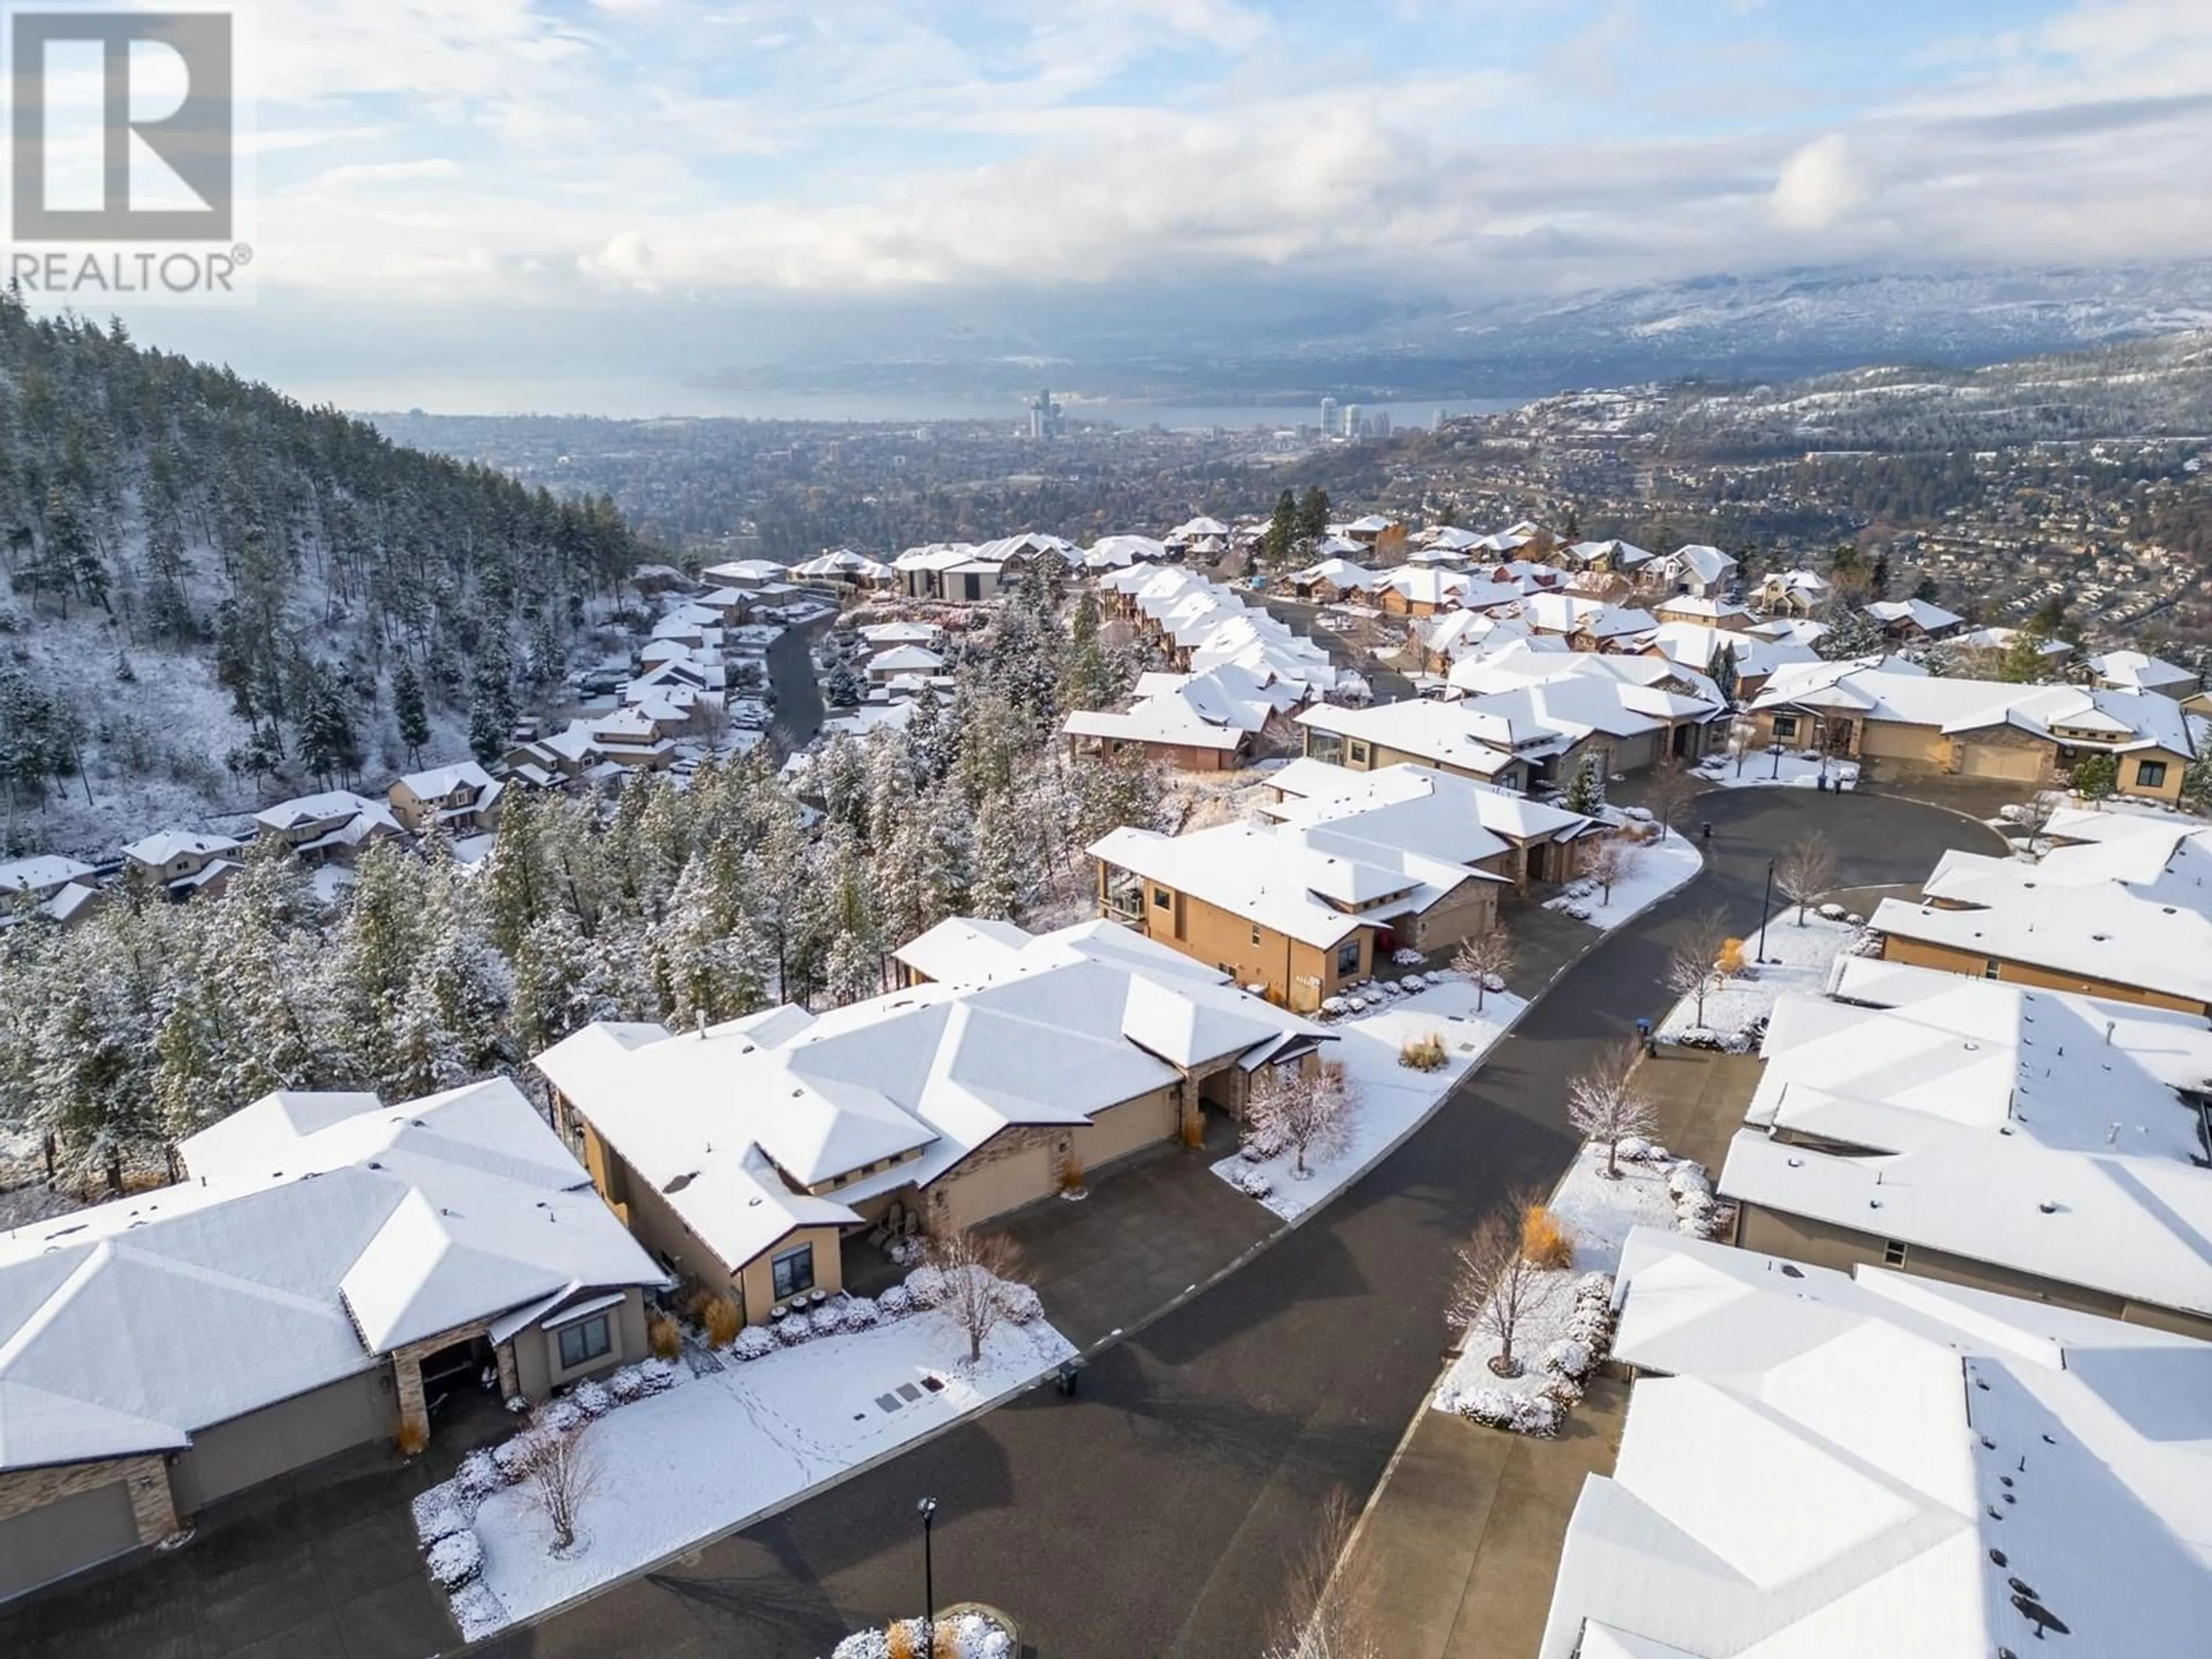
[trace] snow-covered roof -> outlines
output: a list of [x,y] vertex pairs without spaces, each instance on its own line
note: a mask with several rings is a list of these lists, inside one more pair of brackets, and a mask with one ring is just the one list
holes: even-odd
[[2187,669],[2136,650],[2118,650],[2087,658],[2086,665],[2100,683],[2118,688],[2146,690],[2194,684],[2198,677]]
[[2118,750],[2153,748],[2188,757],[2196,753],[2186,716],[2172,699],[2154,694],[2063,685],[2042,685],[1931,676],[1899,659],[1886,658],[1871,666],[1869,660],[1796,664],[1779,670],[1750,706],[1756,710],[1794,707],[1856,713],[1869,719],[1933,727],[1951,735],[2006,725],[2069,744]]
[[1100,538],[1081,556],[1085,567],[1093,569],[1114,569],[1136,563],[1148,563],[1165,560],[1170,553],[1164,541],[1153,538],[1132,534],[1118,534]]
[[917,621],[895,621],[861,627],[857,630],[860,637],[874,647],[884,649],[903,645],[934,646],[943,640],[944,629],[937,624]]
[[1718,1182],[1725,1197],[2139,1302],[2212,1316],[2212,1172],[2192,1162],[2205,1152],[2199,1117],[2154,1071],[2105,1040],[2102,1022],[2083,1003],[2004,982],[1958,979],[1950,989],[1895,1008],[1870,1009],[1816,998],[1786,995],[1778,1002],[1763,1048],[1768,1062]]
[[1741,677],[1769,676],[1785,665],[1817,661],[1816,653],[1807,646],[1757,637],[1751,634],[1688,622],[1668,621],[1655,630],[1650,649],[1679,665],[1705,674],[1719,652],[1727,651]]
[[1627,1239],[1619,1277],[1616,1358],[1652,1373],[1636,1382],[1612,1474],[1587,1478],[1569,1525],[1539,1657],[1757,1655],[1761,1659],[1944,1659],[2036,1651],[2044,1619],[2054,1619],[2052,1643],[2087,1654],[2176,1654],[2195,1650],[2212,1608],[2212,1346],[2152,1328],[1870,1267],[1851,1275],[1639,1227]]
[[464,787],[483,791],[489,789],[494,782],[483,768],[474,761],[467,761],[406,775],[399,780],[418,799],[428,801],[445,799]]
[[871,658],[866,665],[869,673],[932,672],[943,667],[945,660],[941,655],[921,646],[908,644],[889,648]]
[[1494,777],[1514,764],[1515,754],[1485,738],[1467,704],[1413,699],[1356,708],[1324,704],[1310,707],[1295,717],[1299,725],[1349,738],[1376,744],[1437,765],[1461,769],[1485,778]]
[[1431,787],[1382,803],[1327,803],[1279,816],[1293,822],[1230,823],[1174,837],[1127,827],[1112,832],[1089,848],[1093,856],[1308,945],[1328,949],[1359,929],[1425,912],[1468,880],[1503,880],[1472,865],[1507,851],[1508,842],[1486,829],[1461,796]]
[[1231,534],[1231,526],[1214,518],[1200,515],[1186,521],[1169,532],[1165,539],[1171,542],[1181,541],[1185,542],[1200,538],[1223,538]]
[[1316,585],[1326,582],[1340,587],[1369,591],[1382,586],[1385,579],[1382,574],[1341,557],[1328,557],[1297,573],[1292,580],[1298,585]]
[[305,827],[325,823],[331,826],[307,842],[297,844],[301,852],[328,847],[358,847],[380,834],[397,836],[402,830],[386,801],[365,798],[349,791],[337,790],[297,798],[255,813],[256,823],[272,834],[283,835]]
[[786,567],[770,560],[756,558],[728,562],[703,568],[701,574],[708,581],[747,585],[781,580],[787,574]]
[[1811,647],[1831,631],[1831,625],[1811,618],[1781,617],[1760,621],[1746,631],[1763,639]]
[[[658,1027],[590,1025],[537,1058],[538,1067],[724,1263],[735,1268],[798,1226],[855,1224],[849,1205],[908,1183],[927,1185],[1001,1130],[1015,1125],[1083,1125],[1095,1113],[1174,1083],[1184,1069],[1318,1030],[1183,960],[1169,968],[1117,941],[1099,947],[1085,929],[1016,943],[994,927],[971,924],[957,963],[943,935],[921,948],[939,967],[965,966],[957,979],[925,984],[817,1015],[788,1006],[681,1036]],[[983,947],[994,942],[1005,951],[994,964]]]
[[74,882],[83,880],[95,874],[93,866],[64,856],[48,854],[0,863],[0,894],[47,893]]
[[1722,581],[1739,567],[1739,560],[1711,544],[1685,544],[1660,561],[1661,567],[1675,579],[1692,578],[1707,585]]
[[1561,592],[1540,592],[1527,595],[1522,612],[1537,631],[1563,634],[1585,634],[1601,640],[1617,639],[1650,632],[1658,626],[1657,618],[1647,611],[1617,606],[1603,601]]
[[0,1236],[0,1468],[27,1467],[181,1448],[200,1430],[368,1369],[392,1347],[579,1288],[661,1284],[664,1278],[593,1192],[585,1174],[510,1081],[498,1079],[389,1107],[363,1094],[270,1096],[183,1143],[191,1182],[21,1227]]
[[176,829],[163,830],[125,845],[121,850],[125,857],[136,862],[158,868],[181,856],[220,857],[240,850],[242,843],[230,837],[218,835],[193,833]]
[[1908,623],[1925,633],[1935,634],[1961,626],[1965,618],[1929,601],[1915,599],[1903,600],[1872,602],[1863,607],[1865,615],[1884,628]]
[[[1596,820],[1504,788],[1406,763],[1360,772],[1301,757],[1269,775],[1267,781],[1284,799],[1259,809],[1267,817],[1285,823],[1318,823],[1414,801],[1436,801],[1476,820],[1485,831],[1516,843],[1577,839],[1596,827]],[[1399,832],[1389,817],[1368,818],[1370,834],[1387,838]]]
[[1716,623],[1730,619],[1748,617],[1751,614],[1746,605],[1711,597],[1682,594],[1673,596],[1657,602],[1655,612],[1668,619]]
[[1595,564],[1609,558],[1614,568],[1623,570],[1635,568],[1650,562],[1655,556],[1649,551],[1623,539],[1576,542],[1564,550],[1564,556],[1574,562],[1586,566]]

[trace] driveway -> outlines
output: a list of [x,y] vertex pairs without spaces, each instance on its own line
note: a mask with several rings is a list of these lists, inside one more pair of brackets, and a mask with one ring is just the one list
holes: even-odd
[[1452,1249],[1476,1218],[1514,1188],[1556,1178],[1575,1144],[1559,1103],[1565,1083],[1593,1054],[1666,1006],[1660,970],[1690,917],[1720,904],[1739,933],[1756,920],[1766,859],[1817,823],[1838,843],[1839,883],[1857,885],[1913,879],[1949,847],[1991,850],[1994,837],[1966,820],[1890,798],[1745,790],[1705,799],[1698,810],[1715,823],[1715,868],[1577,963],[1424,1127],[1344,1195],[1233,1273],[1127,1338],[1095,1351],[1077,1400],[1039,1390],[658,1573],[489,1647],[498,1656],[590,1656],[611,1650],[815,1659],[847,1630],[915,1608],[922,1575],[915,1503],[926,1494],[939,1500],[934,1565],[939,1600],[978,1598],[1007,1607],[1039,1652],[1066,1659],[1139,1655],[1207,1659],[1257,1652],[1283,1601],[1286,1567],[1310,1541],[1322,1497],[1336,1486],[1363,1502],[1437,1375]]

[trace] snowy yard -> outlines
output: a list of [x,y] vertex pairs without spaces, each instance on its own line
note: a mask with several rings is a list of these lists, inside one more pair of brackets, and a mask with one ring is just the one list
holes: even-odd
[[1605,1178],[1606,1149],[1599,1142],[1584,1143],[1546,1206],[1572,1242],[1571,1264],[1540,1273],[1523,1302],[1512,1344],[1520,1374],[1501,1377],[1490,1366],[1501,1345],[1494,1334],[1470,1332],[1464,1351],[1448,1370],[1431,1401],[1435,1409],[1487,1420],[1499,1414],[1498,1404],[1476,1395],[1502,1395],[1531,1414],[1520,1424],[1542,1432],[1556,1431],[1558,1407],[1579,1396],[1578,1379],[1594,1368],[1610,1322],[1601,1315],[1627,1235],[1638,1224],[1677,1230],[1698,1237],[1709,1237],[1715,1216],[1705,1172],[1693,1163],[1668,1158],[1663,1148],[1624,1139],[1617,1180]]
[[[854,1334],[827,1336],[697,1376],[684,1376],[669,1391],[616,1407],[582,1432],[598,1480],[580,1508],[578,1546],[562,1557],[550,1553],[547,1528],[521,1486],[506,1486],[482,1498],[471,1523],[482,1552],[482,1577],[454,1596],[455,1617],[472,1641],[717,1535],[1036,1381],[1076,1352],[1048,1323],[1000,1324],[986,1340],[980,1367],[968,1365],[968,1339],[945,1312],[932,1310]],[[450,1504],[467,1514],[459,1479],[415,1500],[418,1517]]]
[[[1340,1021],[1332,1027],[1339,1041],[1325,1048],[1325,1057],[1342,1062],[1358,1099],[1348,1144],[1331,1158],[1308,1157],[1309,1175],[1302,1180],[1291,1174],[1295,1159],[1287,1152],[1254,1162],[1238,1154],[1217,1163],[1214,1172],[1289,1221],[1331,1198],[1378,1160],[1431,1113],[1450,1090],[1510,1029],[1527,1004],[1509,992],[1490,992],[1477,1013],[1475,988],[1468,982],[1448,975],[1380,1009]],[[1447,1063],[1440,1069],[1427,1073],[1399,1064],[1401,1045],[1437,1034],[1443,1037]]]
[[1788,787],[1817,788],[1824,770],[1831,789],[1856,790],[1861,772],[1857,763],[1820,755],[1816,752],[1785,752],[1778,758],[1771,750],[1752,750],[1739,758],[1724,756],[1710,757],[1692,775],[1698,779],[1723,787]]
[[1612,931],[1692,880],[1703,869],[1703,858],[1691,837],[1672,831],[1662,841],[1640,843],[1634,855],[1634,863],[1626,878],[1615,883],[1609,893],[1587,877],[1571,884],[1557,896],[1546,902],[1544,908],[1565,914],[1602,932]]
[[[1752,965],[1753,975],[1722,980],[1705,994],[1703,1030],[1731,1039],[1771,1012],[1778,997],[1787,993],[1824,994],[1832,976],[1836,961],[1863,931],[1860,926],[1810,910],[1800,927],[1795,905],[1775,913],[1765,931],[1765,961]],[[1686,997],[1671,1009],[1658,1027],[1662,1036],[1676,1038],[1699,1028],[1695,997]],[[1759,942],[1755,932],[1744,942],[1747,962]]]

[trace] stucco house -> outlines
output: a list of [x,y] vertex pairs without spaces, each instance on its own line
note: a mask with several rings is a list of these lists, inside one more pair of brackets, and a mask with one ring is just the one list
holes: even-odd
[[473,760],[406,775],[391,784],[387,795],[392,813],[408,830],[418,833],[434,824],[454,836],[482,833],[495,828],[502,786]]
[[1240,1115],[1250,1071],[1310,1054],[1328,1034],[1228,984],[1227,976],[1103,922],[1035,937],[1006,925],[959,921],[933,930],[899,951],[907,988],[817,1015],[789,1005],[681,1034],[656,1024],[594,1024],[546,1051],[534,1062],[554,1087],[556,1121],[576,1139],[605,1201],[672,1273],[732,1298],[750,1323],[847,1282],[848,1254],[860,1272],[881,1268],[883,1235],[908,1220],[934,1231],[962,1230],[1057,1192],[1071,1167],[1092,1175],[1121,1157],[1177,1136],[1208,1107]]
[[426,1442],[438,1400],[494,1370],[505,1393],[532,1400],[647,1354],[642,1294],[665,1279],[591,1190],[587,1177],[513,1084],[501,1079],[389,1107],[371,1094],[284,1092],[264,1097],[180,1144],[186,1181],[0,1234],[0,1600],[173,1535],[208,1504],[367,1442]]
[[227,836],[165,830],[125,845],[122,850],[127,871],[159,886],[171,900],[180,901],[204,893],[218,893],[240,867],[244,844]]
[[371,844],[402,838],[402,827],[386,804],[343,789],[296,798],[266,808],[254,814],[257,836],[264,842],[283,844],[308,864],[349,864]]

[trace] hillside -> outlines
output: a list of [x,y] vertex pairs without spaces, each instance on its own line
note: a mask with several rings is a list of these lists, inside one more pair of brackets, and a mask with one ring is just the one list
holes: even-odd
[[[133,343],[118,324],[105,330],[78,319],[33,319],[14,298],[0,298],[0,849],[102,853],[149,828],[245,810],[283,792],[464,755],[471,708],[501,727],[538,686],[557,678],[574,637],[615,602],[615,584],[641,557],[634,536],[607,501],[561,502],[485,469],[398,447],[366,422],[295,402],[270,387]],[[410,681],[422,690],[422,719],[400,720],[393,693]]]

